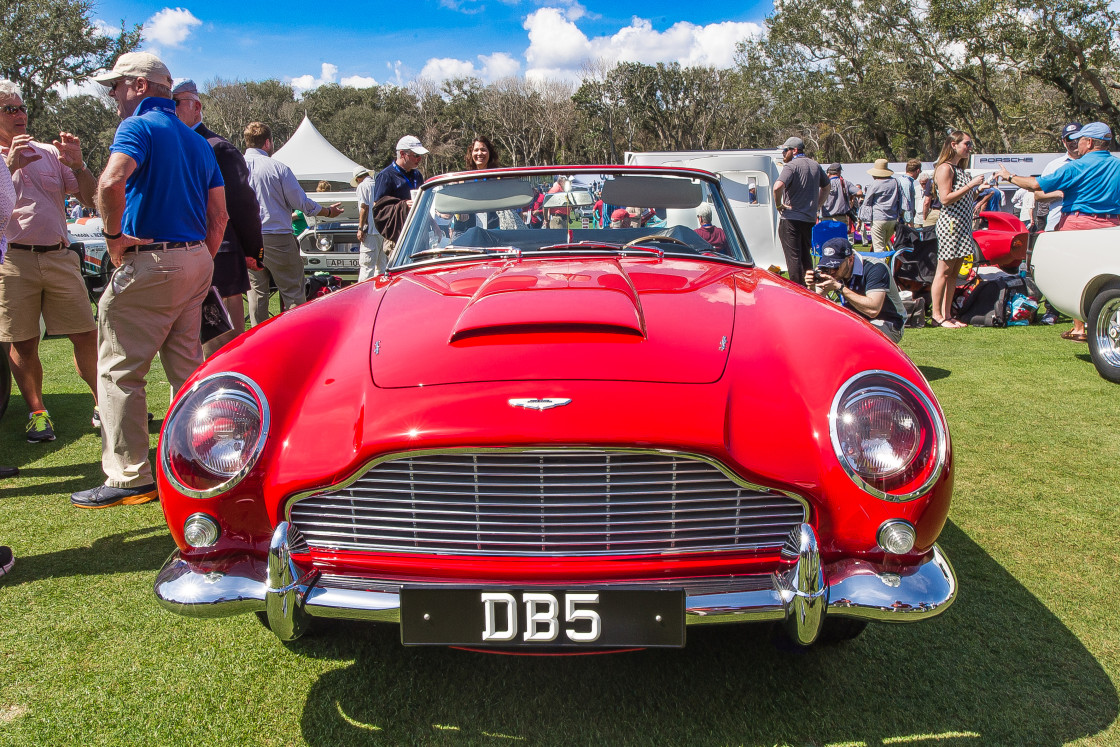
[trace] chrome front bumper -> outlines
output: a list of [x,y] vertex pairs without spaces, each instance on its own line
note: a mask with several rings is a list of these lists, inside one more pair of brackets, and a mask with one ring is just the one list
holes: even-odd
[[[957,597],[957,581],[950,563],[936,544],[919,564],[895,568],[852,558],[822,565],[814,530],[802,523],[792,534],[782,554],[793,563],[786,571],[771,574],[764,584],[752,576],[743,589],[695,590],[686,592],[686,624],[770,621],[784,621],[793,639],[806,646],[817,639],[826,614],[882,622],[910,622],[924,620],[942,613]],[[300,637],[312,616],[393,622],[399,622],[399,596],[395,592],[331,586],[317,570],[303,571],[291,560],[291,527],[286,521],[277,527],[270,542],[267,570],[249,561],[222,566],[222,571],[190,564],[175,551],[161,570],[155,582],[155,593],[163,607],[178,614],[195,617],[219,617],[248,612],[264,612],[274,633],[284,641]]]

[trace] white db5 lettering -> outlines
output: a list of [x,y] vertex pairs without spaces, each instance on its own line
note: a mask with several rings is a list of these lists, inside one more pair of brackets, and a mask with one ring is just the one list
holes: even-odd
[[[484,607],[484,624],[483,641],[510,641],[516,636],[517,628],[516,601],[513,596],[507,593],[482,593],[481,597]],[[504,606],[504,613],[501,631],[496,626],[496,619],[498,615],[495,608],[500,605]]]
[[[527,642],[546,643],[557,639],[560,628],[559,614],[561,607],[555,595],[546,593],[526,592],[521,595],[521,602],[524,606],[526,624],[522,639]],[[513,640],[519,628],[517,601],[512,594],[495,592],[482,592],[481,600],[484,610],[484,629],[481,640],[499,642]],[[599,603],[599,593],[568,593],[563,595],[564,623],[579,623],[563,629],[569,640],[579,643],[597,642],[601,634],[601,619],[597,611],[585,607]]]

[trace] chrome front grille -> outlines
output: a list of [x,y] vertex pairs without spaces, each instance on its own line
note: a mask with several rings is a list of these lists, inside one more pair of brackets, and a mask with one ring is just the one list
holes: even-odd
[[311,549],[507,556],[556,556],[641,555],[780,547],[793,528],[807,519],[804,503],[783,494],[741,485],[707,460],[678,454],[580,450],[495,451],[407,455],[379,463],[349,485],[294,501],[289,516]]

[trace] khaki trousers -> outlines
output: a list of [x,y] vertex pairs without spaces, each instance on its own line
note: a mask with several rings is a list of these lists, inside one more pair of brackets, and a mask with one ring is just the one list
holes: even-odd
[[387,263],[387,256],[383,247],[384,241],[383,237],[378,234],[369,232],[361,242],[361,248],[359,262],[360,269],[358,281],[363,281],[384,273]]
[[268,308],[269,300],[270,280],[274,280],[281,297],[284,309],[289,309],[306,302],[303,261],[299,251],[298,241],[292,233],[286,234],[267,234],[263,235],[264,251],[264,270],[249,270],[250,289],[248,293],[250,323],[254,327],[271,317]]
[[890,250],[890,239],[894,232],[897,224],[897,220],[883,220],[879,221],[874,221],[871,226],[871,237],[874,252],[885,252]]
[[201,306],[210,286],[213,269],[212,256],[201,242],[185,249],[150,252],[126,252],[123,264],[116,269],[99,303],[98,328],[98,397],[102,426],[102,466],[109,486],[129,488],[147,485],[154,481],[148,457],[150,443],[147,418],[146,377],[157,352],[174,393],[203,361],[200,340]]

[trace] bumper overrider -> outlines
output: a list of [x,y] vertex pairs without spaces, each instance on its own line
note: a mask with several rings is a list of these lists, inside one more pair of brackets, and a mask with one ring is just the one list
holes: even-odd
[[[737,622],[783,621],[792,639],[805,646],[815,642],[827,615],[891,623],[923,621],[939,614],[955,601],[958,581],[948,560],[936,544],[916,565],[896,566],[850,558],[823,565],[814,529],[803,522],[792,533],[781,553],[791,564],[786,570],[770,574],[769,584],[749,583],[742,589],[699,590],[685,594],[685,621],[686,625]],[[313,617],[400,622],[400,598],[396,592],[329,587],[317,570],[303,571],[290,557],[296,530],[287,522],[281,522],[271,537],[266,570],[251,562],[237,563],[214,570],[187,562],[176,550],[158,574],[154,591],[161,604],[170,611],[190,617],[219,617],[250,612],[264,612],[271,630],[283,641],[300,637]]]

